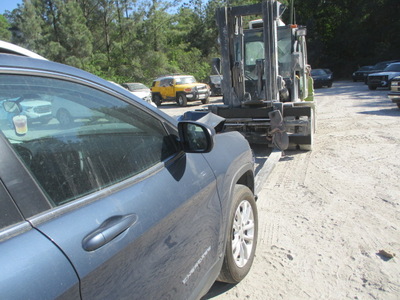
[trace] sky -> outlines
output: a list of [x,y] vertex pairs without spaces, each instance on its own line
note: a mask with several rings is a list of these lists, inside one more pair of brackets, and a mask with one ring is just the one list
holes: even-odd
[[6,10],[12,11],[13,9],[17,8],[18,3],[19,4],[22,4],[22,0],[0,0],[0,14],[4,14]]

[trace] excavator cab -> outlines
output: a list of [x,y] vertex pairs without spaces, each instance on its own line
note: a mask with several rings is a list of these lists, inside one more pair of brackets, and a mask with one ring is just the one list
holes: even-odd
[[[305,66],[307,61],[307,52],[305,38],[306,32],[306,28],[295,25],[286,25],[279,21],[277,28],[277,54],[278,64],[277,68],[278,84],[281,83],[278,87],[279,93],[279,102],[294,102],[304,100],[307,96],[307,74]],[[265,74],[263,73],[265,61],[265,44],[263,30],[263,19],[250,21],[249,25],[250,29],[244,30],[244,59],[245,93],[248,93],[252,99],[265,100],[265,94],[262,94],[262,90],[265,90]],[[240,49],[235,49],[236,57],[239,57]]]
[[[222,87],[223,99],[223,105],[209,105],[208,110],[225,119],[224,131],[239,131],[252,143],[263,143],[272,144],[277,148],[283,150],[293,146],[306,150],[311,150],[313,142],[313,134],[315,130],[315,106],[313,101],[303,101],[307,96],[307,56],[305,40],[306,31],[305,27],[284,24],[280,19],[285,7],[278,0],[264,0],[256,4],[232,7],[221,7],[216,10],[216,19],[219,32],[219,39],[221,51],[221,59],[213,61],[218,63],[218,73],[223,75]],[[256,16],[262,19],[249,22],[250,26],[245,25],[247,20]]]

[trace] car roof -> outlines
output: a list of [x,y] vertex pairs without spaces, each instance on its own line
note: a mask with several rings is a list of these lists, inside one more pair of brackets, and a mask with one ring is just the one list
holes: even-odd
[[373,67],[381,66],[382,65],[386,65],[384,64],[388,65],[392,63],[399,62],[400,62],[400,60],[390,60],[388,61],[383,61],[376,63]]
[[167,75],[165,76],[161,76],[155,79],[154,81],[158,81],[164,79],[171,78],[175,78],[190,77],[195,77],[192,75]]
[[[50,61],[43,57],[31,51],[16,45],[0,40],[0,67],[4,67],[22,69],[31,69],[41,71],[54,72],[78,77],[84,80],[92,81],[98,84],[99,83],[110,88],[115,90],[116,85],[109,82],[97,76],[77,68],[59,63]],[[118,91],[125,90],[121,87]],[[130,96],[130,93],[126,94]]]
[[6,53],[16,55],[25,56],[38,59],[47,60],[47,59],[41,56],[36,53],[26,49],[14,44],[9,43],[5,41],[0,40],[0,53]]
[[39,71],[51,72],[56,73],[78,77],[82,79],[92,81],[104,85],[113,89],[115,89],[116,85],[109,82],[92,74],[77,68],[59,63],[43,59],[37,59],[29,57],[10,54],[0,53],[0,67],[13,68],[24,70],[25,69],[29,69]]
[[126,83],[122,83],[122,85],[128,85],[126,86],[135,85],[143,86],[147,88],[148,87],[144,84],[139,82],[124,82]]

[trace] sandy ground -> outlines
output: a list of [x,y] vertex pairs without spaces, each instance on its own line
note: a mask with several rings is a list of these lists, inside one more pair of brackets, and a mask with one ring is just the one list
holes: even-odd
[[[317,130],[313,152],[286,151],[263,186],[258,200],[259,218],[259,237],[255,260],[249,275],[237,286],[217,282],[203,299],[224,300],[241,299],[263,299],[400,299],[400,110],[387,97],[388,90],[369,91],[364,83],[335,82],[333,88],[316,89],[317,113]],[[379,254],[380,250],[397,254],[393,259]]]
[[[216,283],[204,299],[383,299],[400,299],[400,110],[387,97],[387,90],[369,91],[364,83],[337,82],[331,89],[316,89],[317,113],[317,131],[314,150],[310,152],[286,151],[263,187],[258,200],[260,230],[255,261],[249,274],[240,284],[234,285]],[[398,255],[390,259],[379,253],[380,249]]]

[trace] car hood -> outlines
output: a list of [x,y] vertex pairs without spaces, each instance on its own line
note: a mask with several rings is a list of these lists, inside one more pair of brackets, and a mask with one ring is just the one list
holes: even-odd
[[393,78],[400,75],[400,72],[380,72],[371,74],[369,75],[373,76],[388,76],[389,79]]
[[206,84],[202,83],[192,83],[188,84],[181,84],[176,86],[180,86],[185,87],[190,88],[188,87],[192,88],[197,86],[198,87],[203,87],[207,86]]
[[144,98],[151,95],[151,94],[150,90],[134,90],[136,91],[131,91],[132,94],[137,96],[141,98]]

